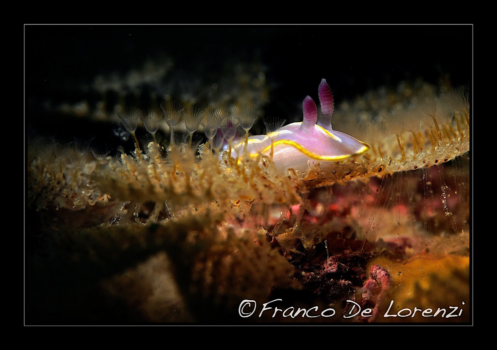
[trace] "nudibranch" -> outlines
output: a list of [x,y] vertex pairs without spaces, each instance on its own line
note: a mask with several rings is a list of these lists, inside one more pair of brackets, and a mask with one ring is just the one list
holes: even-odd
[[258,135],[249,137],[247,143],[241,141],[232,149],[231,157],[241,159],[245,156],[257,157],[259,153],[272,157],[274,163],[277,169],[285,170],[291,168],[303,171],[313,162],[335,162],[363,154],[371,148],[365,143],[347,134],[332,129],[331,121],[334,108],[333,94],[325,79],[322,79],[318,89],[319,98],[321,106],[321,115],[318,122],[317,106],[311,97],[307,96],[303,102],[303,121],[292,123],[266,135]]

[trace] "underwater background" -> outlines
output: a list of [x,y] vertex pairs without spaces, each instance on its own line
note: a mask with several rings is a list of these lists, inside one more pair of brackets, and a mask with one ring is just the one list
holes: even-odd
[[[292,190],[277,192],[283,180],[270,170],[255,176],[250,194],[237,189],[238,183],[203,198],[219,204],[216,208],[184,195],[155,191],[180,177],[195,169],[196,159],[168,153],[170,128],[163,122],[158,132],[161,147],[136,160],[136,176],[127,177],[133,157],[134,144],[113,108],[122,103],[148,108],[165,96],[203,106],[227,105],[249,97],[258,117],[250,134],[265,134],[264,116],[273,116],[291,122],[302,121],[302,101],[307,94],[317,100],[317,86],[324,77],[333,91],[338,128],[341,121],[349,134],[356,132],[375,141],[362,114],[368,112],[372,123],[382,118],[374,109],[392,99],[407,106],[418,92],[433,89],[442,92],[464,86],[471,106],[472,86],[472,25],[163,25],[26,25],[25,30],[25,128],[27,155],[25,238],[25,324],[116,324],[185,323],[216,324],[239,323],[310,322],[310,319],[277,317],[240,319],[237,309],[242,297],[260,303],[281,297],[290,307],[330,306],[346,313],[345,299],[352,298],[370,308],[388,305],[385,292],[409,308],[456,305],[464,309],[462,318],[394,318],[377,322],[469,322],[470,250],[470,124],[457,115],[441,133],[451,158],[436,160],[436,132],[426,132],[424,149],[433,146],[433,153],[417,157],[424,146],[404,135],[400,139],[413,161],[397,172],[392,167],[403,162],[395,140],[386,142],[364,172],[349,163],[353,178],[324,172],[295,174]],[[140,189],[152,159],[164,159],[164,177],[155,175],[160,186]],[[206,166],[204,178],[229,183],[229,166],[218,171]],[[141,123],[135,134],[143,148],[153,140]],[[188,134],[181,122],[174,130],[177,144],[184,142]],[[357,130],[345,120],[353,110],[358,119]],[[193,139],[198,146],[207,140],[199,128]],[[376,276],[388,270],[390,290]],[[85,186],[97,184],[95,196],[84,194]],[[394,226],[401,226],[399,240],[389,236]],[[338,317],[316,321],[333,323],[345,321]],[[66,187],[53,186],[59,175]],[[66,152],[73,148],[85,155],[75,156]],[[170,171],[171,164],[181,164],[181,170]],[[390,176],[372,173],[386,169]],[[152,237],[161,237],[161,242],[149,243]],[[346,321],[369,322],[358,317]],[[199,162],[213,161],[208,154]],[[417,168],[428,161],[426,170]],[[390,164],[381,162],[390,155]],[[387,132],[377,137],[387,140]]]

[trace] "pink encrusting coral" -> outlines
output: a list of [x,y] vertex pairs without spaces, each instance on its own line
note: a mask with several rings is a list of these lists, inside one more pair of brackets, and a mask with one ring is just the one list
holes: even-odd
[[384,306],[391,280],[390,275],[383,267],[376,265],[372,265],[369,272],[370,277],[365,283],[362,289],[363,293],[362,299],[363,305],[366,304],[373,306],[373,310],[369,318],[361,318],[361,320],[369,322],[375,322],[382,311],[385,312],[382,308]]

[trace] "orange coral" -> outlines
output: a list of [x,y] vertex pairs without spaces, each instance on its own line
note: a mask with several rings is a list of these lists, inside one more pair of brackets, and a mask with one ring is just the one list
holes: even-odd
[[[405,261],[397,261],[381,256],[371,260],[368,265],[379,265],[389,271],[391,278],[388,297],[383,301],[382,308],[378,322],[467,322],[471,319],[469,307],[470,303],[470,289],[469,266],[470,258],[466,256],[448,255],[443,256],[427,254],[418,254]],[[385,317],[385,315],[407,315],[411,309],[411,316],[403,317]],[[423,310],[432,309],[432,313],[427,311],[424,317],[421,311],[414,312],[415,308]],[[458,317],[448,317],[451,312]],[[438,309],[446,309],[441,311],[437,314]],[[457,308],[454,312],[450,307]],[[409,309],[399,313],[404,308]]]

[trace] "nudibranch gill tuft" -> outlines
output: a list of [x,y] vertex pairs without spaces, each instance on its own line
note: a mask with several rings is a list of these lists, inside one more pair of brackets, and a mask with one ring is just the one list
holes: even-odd
[[318,113],[316,104],[309,95],[303,100],[303,121],[289,124],[277,130],[266,135],[249,136],[247,144],[243,141],[233,147],[231,154],[233,158],[241,159],[245,156],[257,157],[259,153],[271,156],[276,167],[283,170],[291,168],[297,169],[302,171],[306,170],[310,162],[335,162],[363,154],[371,148],[365,143],[347,134],[331,129],[331,119],[334,109],[332,92],[325,79],[322,79],[318,89],[319,98],[321,106],[321,115],[318,123]]

